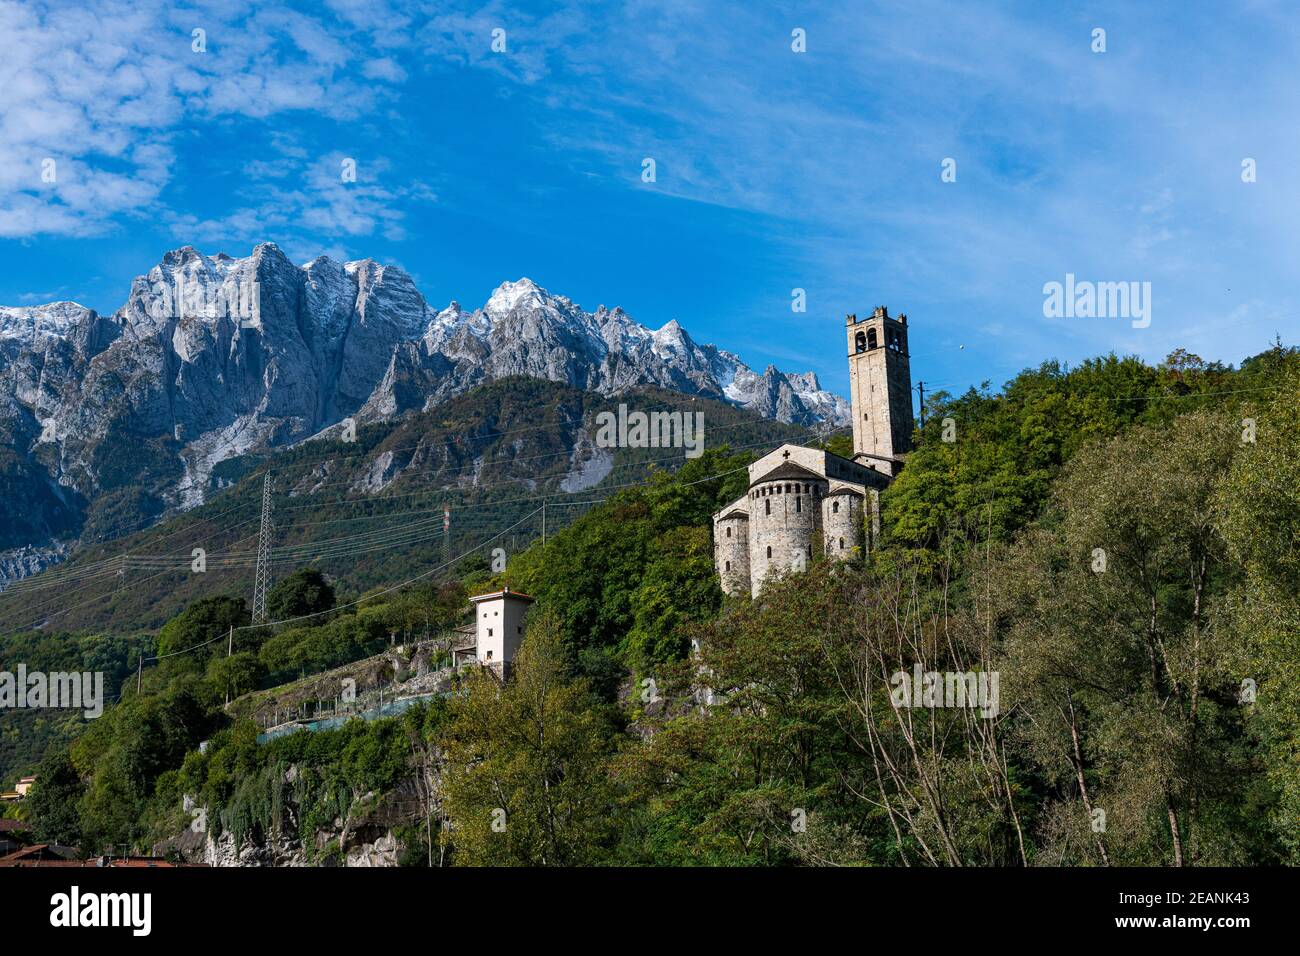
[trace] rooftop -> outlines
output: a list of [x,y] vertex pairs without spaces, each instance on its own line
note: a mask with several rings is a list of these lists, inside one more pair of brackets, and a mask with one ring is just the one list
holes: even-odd
[[810,479],[824,481],[825,477],[807,468],[790,461],[786,461],[751,481],[750,487],[768,481],[774,480],[791,479],[806,480]]
[[511,591],[508,587],[495,592],[472,596],[468,599],[473,603],[502,598],[515,599],[530,602],[535,602],[534,598],[520,592]]

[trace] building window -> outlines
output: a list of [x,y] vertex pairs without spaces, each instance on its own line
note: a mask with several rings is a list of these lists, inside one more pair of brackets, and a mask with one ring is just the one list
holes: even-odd
[[766,551],[766,555],[769,560],[772,556],[772,547],[767,545]]
[[801,506],[802,496],[796,496],[796,513],[801,513]]
[[[861,352],[867,349],[866,338],[860,330],[855,337],[855,352]],[[874,338],[874,330],[872,334]]]
[[876,329],[873,328],[868,330],[867,337],[867,345],[868,349],[874,349],[878,347],[878,342]]
[[839,502],[837,501],[833,502],[832,511],[834,514],[838,514]]
[[487,633],[488,633],[489,638],[493,636],[493,629],[489,628]]
[[732,530],[729,526],[726,530],[726,536],[731,538],[732,534]]
[[725,570],[729,572],[731,569],[730,562],[726,560],[725,565]]
[[771,513],[771,500],[766,500],[765,503],[765,513],[770,516]]
[[839,542],[839,549],[842,550],[844,549],[844,539],[840,537]]

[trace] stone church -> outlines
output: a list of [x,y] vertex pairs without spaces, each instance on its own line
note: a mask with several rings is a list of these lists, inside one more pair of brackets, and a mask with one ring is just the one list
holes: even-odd
[[900,470],[911,441],[913,422],[906,314],[891,318],[886,307],[877,307],[869,318],[859,321],[855,314],[846,316],[846,339],[851,382],[853,457],[848,459],[817,449],[785,444],[748,466],[749,485],[746,494],[713,515],[715,562],[723,590],[730,595],[747,588],[755,596],[771,573],[802,569],[818,554],[841,560],[865,554],[879,533],[878,494]]

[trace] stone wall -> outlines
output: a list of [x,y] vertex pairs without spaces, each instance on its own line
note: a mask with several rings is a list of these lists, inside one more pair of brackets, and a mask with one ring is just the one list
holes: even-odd
[[719,574],[722,590],[729,595],[740,593],[750,587],[749,520],[747,516],[733,513],[730,517],[722,518],[714,522],[714,536],[715,566]]
[[760,482],[750,489],[750,536],[749,540],[751,595],[757,595],[765,578],[775,572],[788,571],[799,565],[797,556],[802,554],[804,562],[810,562],[814,544],[820,542],[821,502],[829,487],[826,479],[809,477],[801,479],[780,479]]
[[842,492],[827,496],[822,503],[822,524],[826,555],[836,560],[846,560],[864,554],[863,538],[864,530],[863,513],[864,498],[855,492]]

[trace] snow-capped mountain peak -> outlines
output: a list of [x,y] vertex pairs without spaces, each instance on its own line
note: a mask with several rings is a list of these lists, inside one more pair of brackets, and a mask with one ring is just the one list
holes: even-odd
[[[86,500],[133,480],[157,482],[159,475],[133,475],[111,447],[124,437],[155,450],[139,466],[157,469],[160,459],[176,461],[164,506],[185,507],[202,502],[217,462],[246,451],[302,441],[348,418],[377,421],[435,405],[478,385],[509,376],[543,378],[610,395],[645,384],[723,400],[782,421],[804,424],[847,422],[847,402],[821,389],[814,374],[787,375],[772,367],[758,375],[732,353],[696,343],[676,317],[652,331],[618,307],[591,312],[526,277],[498,285],[480,309],[468,310],[455,301],[435,312],[404,269],[365,258],[341,263],[324,255],[295,266],[274,243],[259,243],[248,256],[208,255],[189,245],[172,250],[132,283],[126,302],[109,318],[69,301],[0,309],[0,425],[26,460],[29,473],[49,486],[38,495],[64,500],[68,489]],[[47,446],[50,420],[56,422],[56,451]]]

